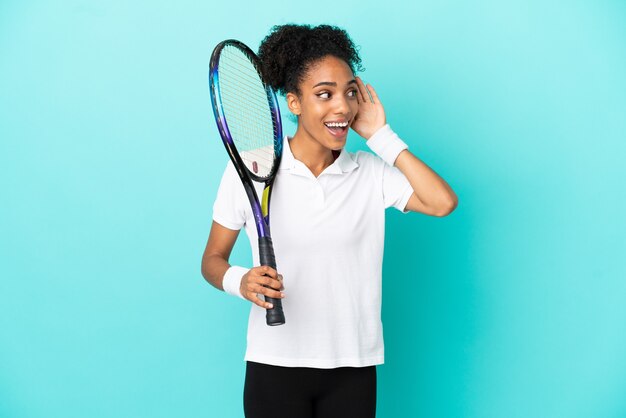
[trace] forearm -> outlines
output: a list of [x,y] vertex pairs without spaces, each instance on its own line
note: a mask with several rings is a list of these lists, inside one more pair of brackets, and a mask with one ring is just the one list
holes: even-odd
[[426,206],[433,209],[436,212],[443,212],[449,210],[457,205],[458,199],[456,195],[449,185],[427,165],[408,150],[404,149],[397,157],[394,164],[405,176],[413,189],[415,196]]
[[413,190],[413,194],[407,204],[406,209],[436,216],[444,216],[452,211],[457,205],[457,197],[448,184],[423,162],[409,151],[407,146],[390,127],[386,124],[375,132],[367,141],[367,145],[385,162],[398,168],[407,179]]

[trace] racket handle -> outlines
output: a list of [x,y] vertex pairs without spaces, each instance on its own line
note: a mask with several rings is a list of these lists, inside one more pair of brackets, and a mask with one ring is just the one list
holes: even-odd
[[[265,301],[272,304],[274,308],[266,310],[266,324],[272,326],[285,324],[285,319],[282,307],[282,303],[281,299],[277,299],[265,296]],[[276,262],[271,237],[261,237],[259,240],[259,256],[261,265],[265,265],[271,267],[276,270]]]

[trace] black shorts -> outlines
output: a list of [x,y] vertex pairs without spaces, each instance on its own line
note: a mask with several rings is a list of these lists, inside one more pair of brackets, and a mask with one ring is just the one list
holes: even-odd
[[245,418],[374,418],[376,410],[376,366],[360,367],[343,367],[331,369],[323,369],[300,367],[286,367],[247,362],[244,392]]

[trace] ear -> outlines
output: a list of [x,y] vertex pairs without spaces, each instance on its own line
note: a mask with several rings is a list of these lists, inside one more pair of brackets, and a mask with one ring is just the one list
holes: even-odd
[[291,92],[289,92],[286,96],[286,101],[288,105],[289,110],[295,115],[298,116],[301,114],[301,107],[300,100],[296,94]]

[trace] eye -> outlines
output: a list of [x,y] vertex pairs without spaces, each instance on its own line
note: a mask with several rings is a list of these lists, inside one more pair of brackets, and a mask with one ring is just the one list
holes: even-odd
[[348,94],[349,97],[356,97],[357,90],[355,89],[353,89],[349,91]]
[[317,95],[317,96],[323,99],[327,99],[330,98],[330,93],[328,92],[322,92],[318,94]]

